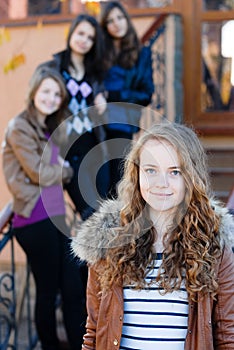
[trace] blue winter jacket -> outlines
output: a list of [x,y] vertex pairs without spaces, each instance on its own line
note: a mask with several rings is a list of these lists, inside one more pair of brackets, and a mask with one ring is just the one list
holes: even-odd
[[142,108],[143,106],[147,106],[151,101],[152,96],[154,89],[151,53],[150,47],[145,46],[141,49],[137,63],[130,69],[125,69],[117,65],[111,67],[107,72],[104,83],[105,87],[108,92],[108,123],[107,128],[124,131],[130,133],[138,132]]

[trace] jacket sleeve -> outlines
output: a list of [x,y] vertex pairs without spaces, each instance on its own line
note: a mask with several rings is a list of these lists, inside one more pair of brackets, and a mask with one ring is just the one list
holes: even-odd
[[93,268],[89,268],[89,273],[87,287],[87,306],[88,314],[86,326],[86,333],[84,336],[84,340],[82,348],[84,350],[84,349],[88,350],[92,350],[96,349],[96,334],[98,319],[99,310],[100,302],[100,288],[97,276],[97,274]]
[[219,350],[234,349],[234,255],[230,248],[224,248],[224,250],[219,269],[218,278],[219,288],[219,292],[217,296],[217,300],[215,302],[213,326],[214,349]]
[[95,98],[99,93],[104,93],[105,91],[105,87],[103,82],[98,82],[97,80],[93,80],[92,83],[93,94]]
[[[68,178],[70,169],[64,169],[64,174],[62,170],[62,165],[58,164],[50,164],[50,160],[48,158],[48,154],[46,150],[42,153],[43,150],[39,149],[39,145],[38,136],[34,130],[25,122],[21,121],[20,123],[15,123],[11,126],[9,128],[6,135],[7,141],[9,143],[16,158],[26,175],[33,184],[39,184],[46,187],[57,183],[62,183],[62,178]],[[49,147],[48,142],[46,147]]]
[[140,53],[139,58],[137,64],[126,76],[126,81],[125,86],[122,90],[118,91],[109,91],[108,102],[125,102],[137,104],[144,106],[147,106],[151,101],[152,96],[154,89],[153,74],[152,65],[151,50],[147,47],[143,47]]

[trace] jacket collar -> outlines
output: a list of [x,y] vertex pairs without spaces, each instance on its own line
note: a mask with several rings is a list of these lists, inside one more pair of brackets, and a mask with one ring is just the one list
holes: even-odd
[[[119,216],[121,204],[118,200],[106,200],[101,206],[98,212],[94,213],[90,218],[75,229],[76,235],[73,239],[71,245],[73,253],[81,259],[87,261],[91,266],[104,258],[105,258],[106,252],[110,247],[113,247],[117,236],[115,229],[119,224]],[[212,200],[210,202],[221,219],[220,230],[220,239],[222,247],[225,243],[230,246],[234,246],[234,221],[232,216],[228,212],[227,208],[220,205],[218,201]]]
[[46,139],[45,134],[45,130],[40,125],[37,119],[35,114],[29,114],[26,110],[18,116],[19,118],[26,119],[29,124],[36,130],[40,138],[45,139]]

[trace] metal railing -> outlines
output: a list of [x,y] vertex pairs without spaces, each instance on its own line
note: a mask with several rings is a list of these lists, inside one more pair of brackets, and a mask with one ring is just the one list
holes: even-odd
[[11,224],[11,220],[13,215],[11,203],[8,203],[0,213],[0,255],[5,248],[10,248],[10,259],[7,268],[0,270],[0,350],[12,349],[17,350],[18,346],[18,335],[20,316],[17,320],[17,309],[22,308],[21,302],[26,304],[26,322],[28,341],[28,345],[26,349],[30,350],[34,348],[38,341],[37,335],[32,326],[31,309],[30,300],[31,302],[30,287],[30,277],[31,273],[30,266],[26,261],[26,278],[24,287],[23,300],[17,300],[16,291],[16,276],[14,242]]
[[17,333],[16,310],[16,302],[15,279],[15,270],[14,249],[14,245],[10,222],[12,216],[11,203],[8,203],[0,213],[0,254],[6,246],[10,247],[10,264],[9,271],[1,271],[0,284],[0,350],[11,349],[17,349]]
[[163,119],[173,120],[179,123],[181,123],[183,119],[183,28],[181,16],[167,13],[159,15],[142,37],[141,42],[151,48],[153,69],[154,91],[150,107],[153,112],[148,116],[147,125],[149,126],[153,123],[158,122]]

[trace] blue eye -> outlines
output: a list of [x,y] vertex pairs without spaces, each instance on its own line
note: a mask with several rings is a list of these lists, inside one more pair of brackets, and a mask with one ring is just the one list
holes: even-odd
[[180,175],[181,175],[181,171],[177,170],[174,170],[170,173],[175,176]]
[[156,172],[156,170],[152,168],[149,168],[145,169],[145,172],[148,174],[155,174]]

